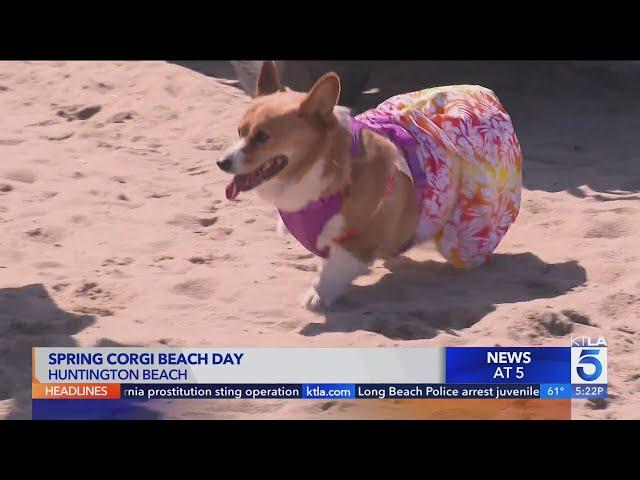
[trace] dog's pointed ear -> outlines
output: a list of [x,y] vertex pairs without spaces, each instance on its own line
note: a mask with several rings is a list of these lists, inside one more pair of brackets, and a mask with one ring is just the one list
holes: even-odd
[[272,94],[283,90],[279,80],[277,70],[274,61],[264,61],[261,66],[257,81],[256,92],[256,96],[262,96]]
[[319,78],[300,105],[300,113],[306,116],[314,116],[322,118],[328,118],[332,113],[339,100],[341,87],[339,77],[335,72],[330,72]]

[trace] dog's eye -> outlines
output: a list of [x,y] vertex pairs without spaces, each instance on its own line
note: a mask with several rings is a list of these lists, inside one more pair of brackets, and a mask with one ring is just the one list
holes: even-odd
[[262,144],[266,142],[269,138],[268,134],[261,130],[259,130],[254,136],[253,138],[256,143]]

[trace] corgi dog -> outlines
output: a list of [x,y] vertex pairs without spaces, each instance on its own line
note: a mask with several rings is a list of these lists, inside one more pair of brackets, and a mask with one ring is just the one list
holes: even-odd
[[447,261],[459,268],[472,268],[484,262],[495,249],[518,214],[521,191],[522,154],[510,118],[492,91],[481,86],[463,85],[432,88],[396,96],[354,118],[346,108],[338,106],[341,82],[335,73],[327,73],[318,80],[307,94],[282,87],[273,61],[261,64],[255,96],[238,126],[239,141],[217,161],[218,168],[234,176],[225,190],[229,200],[253,189],[261,199],[274,205],[279,213],[280,230],[289,232],[307,249],[325,260],[320,275],[303,296],[302,304],[311,309],[329,308],[355,278],[365,273],[374,260],[394,257],[414,246],[432,240]]

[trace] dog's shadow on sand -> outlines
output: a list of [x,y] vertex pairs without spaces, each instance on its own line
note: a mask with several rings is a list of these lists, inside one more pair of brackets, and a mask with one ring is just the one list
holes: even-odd
[[433,261],[417,262],[403,256],[385,263],[385,267],[391,271],[373,285],[363,286],[352,286],[333,308],[324,312],[325,323],[309,323],[299,332],[304,336],[313,336],[330,332],[350,332],[362,330],[378,333],[391,339],[408,340],[434,338],[441,330],[457,336],[456,331],[471,327],[496,308],[496,304],[512,303],[560,296],[585,283],[586,271],[575,261],[552,264],[546,263],[531,253],[514,254],[494,254],[487,263],[472,271],[460,271],[444,263]]
[[[38,283],[15,288],[0,288],[0,401],[10,400],[9,411],[0,412],[0,416],[10,419],[31,419],[32,413],[31,389],[32,375],[32,347],[75,347],[79,346],[73,336],[94,323],[96,319],[91,315],[80,315],[65,311],[58,307],[42,284]],[[152,419],[157,415],[144,407],[130,406],[117,412],[109,412],[112,418],[119,418]],[[96,346],[114,346],[119,344],[102,339]],[[80,418],[83,412],[70,412]]]

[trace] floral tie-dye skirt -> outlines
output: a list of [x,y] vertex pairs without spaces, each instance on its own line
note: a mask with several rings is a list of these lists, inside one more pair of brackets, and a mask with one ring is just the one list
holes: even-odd
[[494,93],[481,86],[459,85],[433,88],[392,97],[377,107],[358,116],[357,120],[371,125],[391,119],[412,134],[416,142],[415,154],[424,173],[424,183],[419,190],[420,217],[414,243],[434,239],[442,255],[456,267],[471,268],[483,263],[495,249],[517,216],[519,210],[522,184],[522,154],[511,120]]

